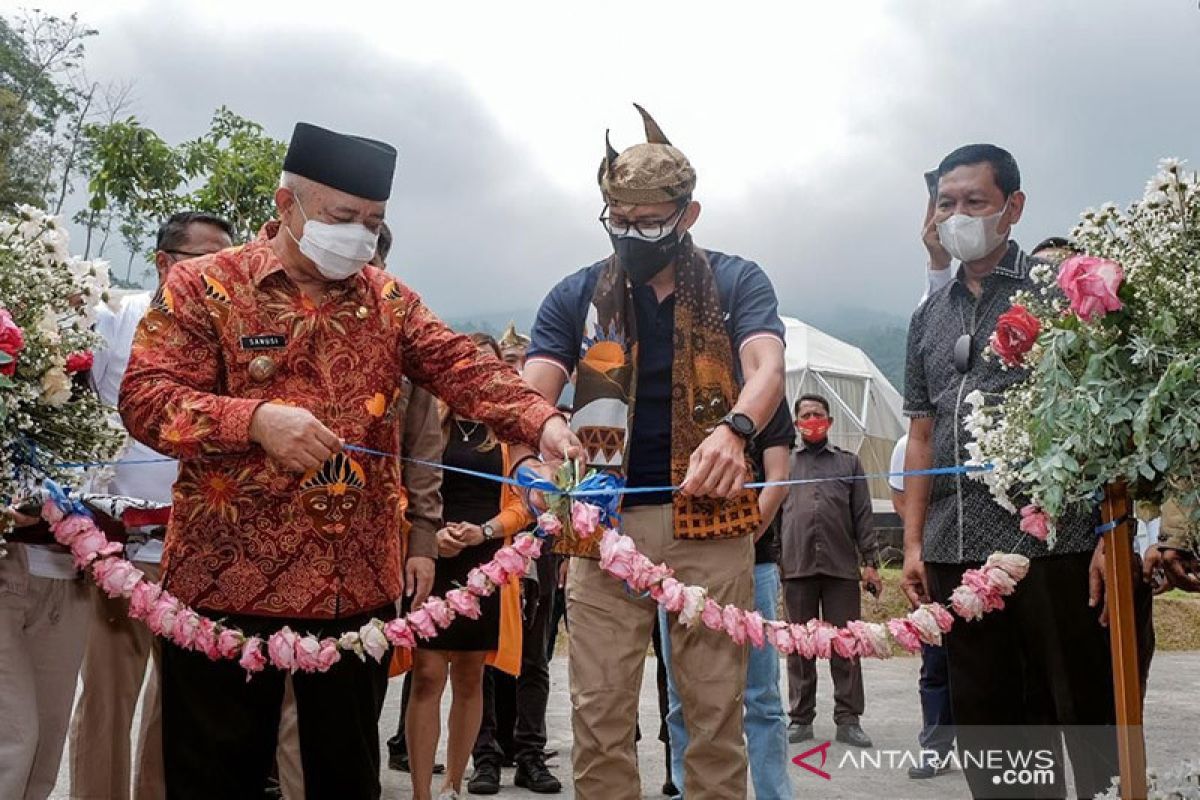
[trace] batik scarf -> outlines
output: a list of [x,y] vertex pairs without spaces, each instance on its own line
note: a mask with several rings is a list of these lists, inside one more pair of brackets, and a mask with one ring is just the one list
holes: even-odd
[[[719,302],[713,274],[705,253],[685,237],[675,276],[674,349],[672,368],[671,449],[671,481],[677,487],[687,474],[690,456],[735,405],[738,391],[734,375],[733,352]],[[581,440],[589,467],[624,475],[635,408],[637,348],[636,318],[625,272],[614,255],[602,267],[586,317],[576,375],[572,426]],[[761,522],[756,491],[747,490],[729,500],[686,497],[677,491],[673,497],[675,538],[686,539],[734,538],[756,531]],[[556,544],[556,553],[597,557],[598,537],[580,538],[568,529]]]

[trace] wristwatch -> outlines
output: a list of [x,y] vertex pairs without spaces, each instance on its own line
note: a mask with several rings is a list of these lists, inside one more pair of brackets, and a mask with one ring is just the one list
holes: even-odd
[[721,420],[721,424],[724,424],[731,428],[735,433],[748,442],[754,438],[757,432],[755,423],[748,415],[738,412],[730,412]]
[[490,541],[495,538],[496,530],[490,520],[481,526],[484,541]]

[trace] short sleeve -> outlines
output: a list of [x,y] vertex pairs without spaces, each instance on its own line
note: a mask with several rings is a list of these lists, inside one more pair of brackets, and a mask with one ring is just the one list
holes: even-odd
[[902,436],[895,444],[891,457],[888,482],[890,487],[897,492],[902,492],[905,490],[904,483],[904,476],[897,474],[903,472],[906,453],[907,436]]
[[531,341],[527,355],[528,360],[547,359],[559,365],[569,374],[574,370],[580,351],[584,321],[580,311],[586,307],[581,294],[587,290],[586,271],[572,275],[558,283],[545,298],[539,308],[531,333]]
[[785,398],[780,404],[772,417],[759,433],[755,441],[755,446],[758,452],[763,452],[773,447],[785,446],[790,449],[795,446],[796,433],[792,417]]
[[749,341],[760,336],[773,336],[783,343],[785,334],[784,326],[778,314],[778,303],[774,288],[764,271],[755,263],[745,262],[735,284],[735,290],[729,304],[734,351],[739,351]]
[[904,414],[911,418],[929,417],[935,415],[936,409],[930,397],[923,350],[921,346],[925,330],[925,312],[929,305],[923,304],[914,313],[909,326],[906,353]]

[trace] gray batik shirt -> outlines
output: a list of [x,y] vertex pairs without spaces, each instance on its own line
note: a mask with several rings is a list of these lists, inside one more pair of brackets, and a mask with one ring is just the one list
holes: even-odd
[[[1009,242],[1009,250],[991,275],[983,280],[981,296],[976,300],[963,281],[961,270],[955,280],[932,295],[913,314],[908,333],[905,384],[905,414],[912,419],[934,417],[933,460],[934,468],[957,466],[967,462],[966,445],[970,440],[962,422],[969,409],[963,399],[976,389],[991,399],[1025,377],[1022,370],[1002,369],[998,358],[982,356],[999,317],[1010,308],[1013,293],[1033,286],[1028,272],[1036,262],[1022,252],[1016,242]],[[984,483],[961,474],[933,476],[924,532],[923,557],[927,562],[955,564],[981,562],[994,552],[1018,553],[1030,557],[1091,551],[1096,544],[1094,509],[1082,509],[1057,520],[1057,543],[1054,550],[1018,529],[1020,518],[995,502]],[[954,365],[953,352],[958,338],[973,331],[971,365],[966,374],[960,374]]]

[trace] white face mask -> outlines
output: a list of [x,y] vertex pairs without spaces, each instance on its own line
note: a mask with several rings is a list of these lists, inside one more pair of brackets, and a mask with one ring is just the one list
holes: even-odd
[[345,280],[360,272],[375,254],[378,235],[359,223],[348,223],[332,224],[308,218],[297,198],[296,204],[305,220],[301,238],[296,240],[289,227],[288,232],[297,243],[302,254],[312,260],[323,277],[332,281]]
[[997,213],[984,217],[975,217],[963,214],[956,214],[937,225],[940,242],[952,256],[962,262],[971,262],[979,260],[999,247],[1007,238],[1007,233],[1001,234],[998,230],[1000,220],[1009,205],[1007,199],[1004,206]]

